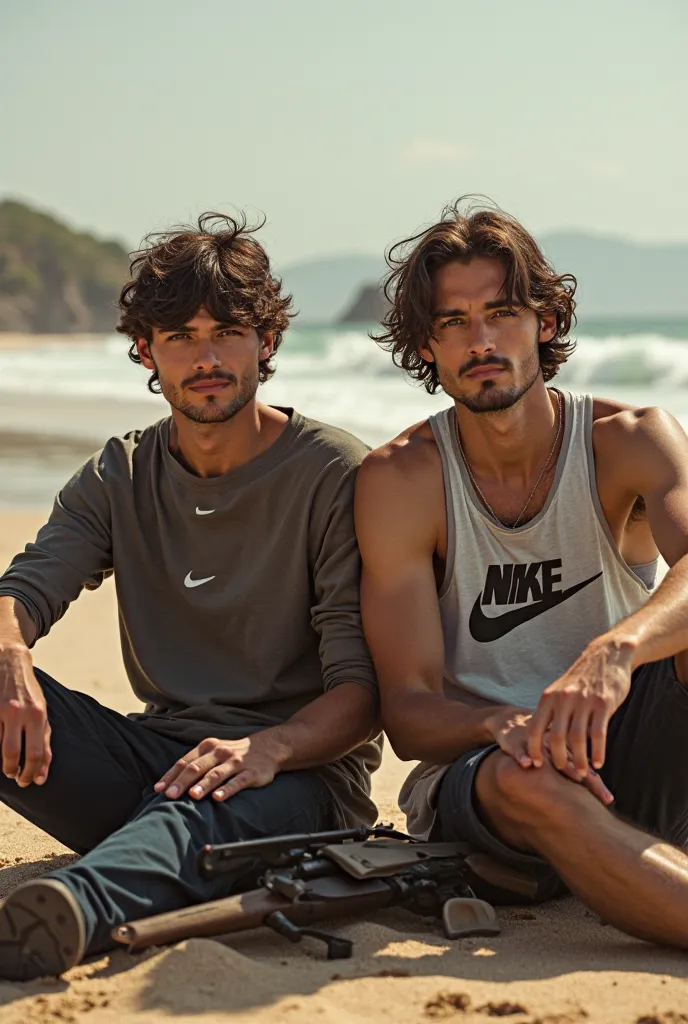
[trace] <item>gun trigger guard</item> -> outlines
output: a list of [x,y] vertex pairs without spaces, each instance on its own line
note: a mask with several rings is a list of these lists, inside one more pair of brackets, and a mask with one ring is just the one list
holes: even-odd
[[298,926],[288,919],[282,911],[275,911],[267,917],[264,923],[278,934],[286,938],[293,943],[299,943],[305,935],[323,942],[327,948],[327,960],[351,958],[354,943],[350,941],[315,929]]

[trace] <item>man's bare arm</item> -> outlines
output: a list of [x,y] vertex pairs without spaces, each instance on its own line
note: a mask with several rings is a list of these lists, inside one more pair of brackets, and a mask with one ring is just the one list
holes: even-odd
[[589,739],[592,764],[597,769],[604,763],[608,721],[629,692],[632,671],[639,665],[674,655],[680,680],[688,684],[688,438],[675,419],[658,408],[622,413],[606,425],[595,449],[598,467],[601,459],[618,493],[632,500],[637,495],[643,496],[654,541],[671,568],[653,596],[639,610],[593,641],[572,667],[545,691],[529,727],[528,750],[536,766],[543,762],[543,737],[548,730],[552,761],[558,768],[570,749],[579,774],[587,772]]
[[0,596],[0,649],[12,644],[16,644],[30,649],[35,641],[37,633],[36,625],[22,602],[12,597]]
[[443,509],[442,479],[420,454],[417,461],[410,452],[387,453],[386,449],[368,456],[358,474],[355,503],[356,528],[363,561],[361,604],[365,634],[376,668],[380,689],[383,724],[396,754],[404,760],[418,759],[447,764],[465,751],[494,742],[498,719],[514,709],[498,707],[476,708],[444,698],[442,686],[444,647],[433,561],[437,538],[437,504]]

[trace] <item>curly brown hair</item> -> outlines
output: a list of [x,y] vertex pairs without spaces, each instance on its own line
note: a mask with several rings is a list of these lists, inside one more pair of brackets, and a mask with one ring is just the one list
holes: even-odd
[[[252,235],[265,224],[265,217],[252,227],[243,212],[234,217],[213,211],[204,213],[198,218],[197,227],[181,226],[147,236],[141,249],[131,255],[130,276],[119,296],[120,320],[116,330],[132,339],[128,357],[134,362],[141,363],[136,346],[137,339],[144,338],[151,343],[153,327],[171,331],[190,321],[202,306],[217,322],[239,324],[253,328],[261,335],[270,330],[275,333],[273,355],[279,346],[290,319],[291,296],[281,294],[282,281],[271,273],[270,261],[263,247]],[[262,384],[275,372],[269,358],[259,362],[259,379]],[[155,371],[148,380],[148,389],[157,394],[161,388]]]
[[575,318],[576,279],[570,274],[557,274],[530,233],[516,220],[482,197],[464,196],[444,209],[440,221],[419,233],[392,246],[386,255],[390,271],[384,283],[384,293],[390,308],[382,319],[383,333],[370,336],[390,351],[396,364],[433,395],[440,386],[435,363],[424,360],[419,351],[433,336],[432,282],[434,272],[451,261],[467,262],[478,257],[499,258],[506,266],[504,290],[508,304],[528,308],[539,314],[556,314],[556,330],[553,340],[539,345],[539,358],[544,381],[550,381],[575,349],[575,343],[567,337]]

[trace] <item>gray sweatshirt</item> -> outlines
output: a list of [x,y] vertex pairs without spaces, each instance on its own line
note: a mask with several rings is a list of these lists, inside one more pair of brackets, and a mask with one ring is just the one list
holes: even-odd
[[[344,682],[355,683],[377,695],[376,675],[363,637],[359,606],[360,561],[353,525],[352,499],[355,473],[367,450],[363,443],[341,430],[306,419],[290,409],[290,420],[281,435],[262,455],[219,477],[199,478],[182,467],[169,452],[170,419],[111,440],[79,470],[59,494],[48,522],[0,578],[0,595],[19,598],[35,621],[39,637],[46,635],[84,588],[95,589],[114,571],[124,663],[135,695],[146,704],[145,711],[130,716],[157,732],[193,746],[206,737],[239,738],[283,721],[327,690]],[[367,742],[334,764],[320,769],[335,799],[342,824],[373,821],[376,811],[369,798],[370,774],[380,763],[380,742]]]

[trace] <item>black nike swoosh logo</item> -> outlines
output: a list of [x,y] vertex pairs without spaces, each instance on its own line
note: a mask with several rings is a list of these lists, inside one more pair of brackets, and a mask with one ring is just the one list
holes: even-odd
[[567,600],[600,577],[602,571],[593,576],[563,591],[555,592],[539,601],[521,608],[512,610],[495,617],[488,617],[483,613],[481,603],[482,591],[479,595],[472,609],[469,620],[469,631],[474,640],[480,643],[488,643],[501,638],[517,627]]

